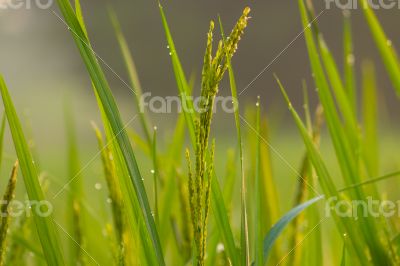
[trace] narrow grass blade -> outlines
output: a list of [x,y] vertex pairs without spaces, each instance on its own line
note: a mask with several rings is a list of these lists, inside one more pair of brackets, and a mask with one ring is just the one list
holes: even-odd
[[127,132],[133,144],[135,149],[140,150],[147,156],[151,157],[151,147],[147,141],[148,140],[143,139],[139,133],[133,128],[127,128]]
[[75,11],[77,19],[79,22],[86,37],[88,38],[88,34],[84,20],[83,14],[80,2],[80,0],[75,0]]
[[307,128],[311,135],[313,131],[312,124],[312,119],[310,110],[309,97],[308,92],[308,88],[305,80],[303,80],[303,87],[302,85],[303,91],[303,96],[304,102],[303,106],[305,119],[306,122],[305,123]]
[[[30,241],[27,240],[24,235],[22,235],[19,233],[15,233],[13,234],[12,235],[12,240],[23,248],[23,249],[28,251],[35,255],[38,258],[44,262],[46,261],[44,254],[43,254],[41,249],[36,246],[38,245],[36,245]],[[18,263],[19,262],[27,263],[22,258],[11,258],[10,263],[14,263],[18,259]],[[12,265],[19,265],[17,264],[9,264]],[[21,259],[21,261],[19,261],[19,259]]]
[[[116,215],[118,215],[117,219],[121,221],[122,225],[120,229],[122,233],[121,246],[121,255],[124,262],[128,265],[132,264],[135,261],[146,262],[150,264],[157,264],[157,259],[154,255],[154,250],[152,250],[152,244],[147,232],[145,222],[141,215],[142,211],[137,198],[131,198],[132,188],[124,185],[127,180],[129,180],[129,172],[124,160],[121,150],[113,133],[109,122],[107,118],[103,107],[97,94],[96,96],[104,126],[106,143],[101,149],[108,149],[108,167],[112,170],[112,175],[105,178],[110,178],[109,183],[110,190],[114,195],[116,205]],[[125,250],[133,249],[139,251],[133,256],[125,255]],[[121,201],[118,199],[120,194]]]
[[[240,119],[238,102],[237,101],[237,89],[236,82],[233,69],[231,64],[229,60],[228,66],[230,83],[232,97],[234,100],[236,106],[234,111],[236,131],[237,131],[237,139],[239,150],[239,154],[241,177],[241,198],[242,196],[241,205],[241,215],[242,219],[241,234],[241,249],[242,265],[250,265],[249,250],[249,238],[248,227],[246,199],[246,182],[244,166],[244,159],[242,139]],[[222,30],[222,23],[221,28]]]
[[309,18],[303,0],[299,0],[300,11],[305,32],[304,31],[307,46],[312,70],[314,74],[314,78],[320,100],[323,107],[326,120],[339,162],[345,181],[351,183],[357,182],[358,175],[354,171],[356,168],[356,163],[354,157],[352,156],[353,152],[343,130],[338,113],[336,112],[335,103],[327,80],[322,66],[314,39]]
[[1,168],[3,156],[3,149],[4,139],[4,135],[6,123],[6,116],[4,113],[1,120],[0,135],[0,170]]
[[152,245],[155,256],[159,265],[165,265],[163,254],[155,224],[151,211],[147,195],[131,144],[128,137],[117,106],[108,83],[95,55],[89,44],[89,41],[83,30],[79,21],[68,0],[57,0],[58,4],[68,26],[72,30],[72,35],[79,50],[82,58],[86,66],[104,110],[112,131],[123,157],[124,164],[125,164],[129,173],[130,180],[123,180],[122,186],[126,186],[130,192],[129,195],[131,207],[133,206],[135,201],[135,196],[140,205],[141,215],[146,225],[148,235],[151,240]]
[[66,180],[67,184],[71,178],[75,178],[70,184],[69,204],[68,209],[69,207],[68,223],[72,236],[75,241],[70,241],[70,256],[69,260],[71,265],[77,262],[84,264],[83,260],[84,260],[82,252],[83,242],[83,215],[81,206],[83,193],[82,177],[79,172],[81,168],[79,160],[78,146],[77,142],[75,125],[71,108],[68,104],[65,109],[66,115],[66,125],[68,153],[68,179]]
[[256,104],[257,109],[256,120],[256,130],[258,135],[256,149],[256,166],[255,185],[254,190],[255,188],[255,203],[256,201],[255,215],[256,217],[254,223],[255,227],[254,228],[255,234],[254,239],[255,237],[255,245],[254,243],[255,251],[255,265],[261,266],[264,265],[263,252],[262,226],[262,197],[261,165],[261,137],[260,104],[260,97]]
[[[270,147],[267,142],[269,138],[269,120],[267,116],[260,116],[260,135],[257,134],[256,126],[251,126],[257,124],[256,117],[257,116],[256,105],[251,105],[246,108],[243,120],[241,121],[245,121],[248,127],[246,135],[246,141],[242,142],[246,144],[246,149],[249,154],[257,154],[257,146],[258,138],[261,138],[262,141],[260,149],[261,183],[261,193],[260,191],[262,205],[262,209],[260,213],[262,222],[261,225],[262,236],[266,235],[269,229],[278,221],[281,216],[279,195],[273,173],[273,165]],[[278,263],[279,259],[281,258],[283,243],[278,239],[270,257],[270,263],[274,264]],[[247,175],[250,177],[256,177],[256,156],[248,156],[251,161],[250,168]],[[254,195],[254,186],[249,188],[250,195]],[[248,210],[253,214],[248,217],[254,217],[254,209]],[[250,243],[255,242],[252,239]],[[250,205],[255,207],[255,204]]]
[[[30,228],[34,227],[27,218],[24,214],[19,220],[16,226],[17,230],[13,231],[10,236],[10,242],[9,247],[10,251],[8,252],[7,257],[6,263],[9,265],[24,265],[24,255],[26,254],[27,250],[24,245],[21,245],[18,240],[18,236],[22,236],[19,238],[29,238],[31,234]],[[39,249],[37,253],[33,252],[37,257],[44,259],[43,253],[41,247],[38,248],[33,245],[35,249]]]
[[[298,206],[297,206],[291,210],[286,214],[273,226],[269,232],[265,237],[263,243],[263,250],[264,262],[267,262],[269,256],[272,248],[276,240],[280,235],[287,225],[297,216],[307,208],[311,206],[315,203],[323,199],[325,197],[323,196],[318,196]],[[263,265],[265,264],[260,264]]]
[[370,29],[381,56],[393,85],[399,97],[400,95],[400,66],[399,59],[392,45],[392,42],[388,39],[377,18],[368,1],[369,0],[361,0],[361,6]]
[[[26,140],[14,106],[3,78],[0,75],[0,88],[3,101],[15,148],[19,161],[26,189],[28,196],[31,201],[39,202],[45,200],[43,192],[39,183],[38,175],[34,163],[33,159]],[[64,265],[63,255],[61,251],[61,247],[54,224],[52,216],[44,217],[39,216],[36,212],[33,212],[33,216],[46,260],[49,265]]]
[[193,237],[192,236],[191,230],[190,209],[188,200],[188,193],[186,185],[186,180],[181,176],[177,173],[177,180],[179,192],[180,210],[180,215],[182,227],[181,240],[181,248],[178,250],[183,252],[180,255],[184,260],[186,262],[190,261],[191,257],[191,253]]
[[15,191],[17,179],[18,161],[17,161],[12,169],[11,176],[8,183],[7,188],[3,197],[3,203],[1,206],[1,214],[2,214],[0,226],[0,265],[3,266],[4,264],[6,251],[7,239],[7,235],[11,217],[9,211],[9,207],[11,202],[15,196]]
[[115,233],[117,241],[116,247],[118,255],[117,254],[116,262],[124,261],[124,249],[125,243],[124,236],[124,232],[129,232],[126,227],[126,223],[124,221],[122,196],[119,187],[116,175],[117,175],[114,160],[112,160],[114,156],[110,148],[104,145],[103,137],[101,131],[93,122],[92,126],[95,132],[98,143],[99,151],[100,149],[104,173],[109,191],[109,198],[112,204],[112,210],[114,226]]
[[353,108],[352,109],[354,115],[357,114],[357,96],[356,79],[356,75],[354,66],[355,62],[355,58],[353,48],[353,42],[351,24],[350,12],[344,12],[344,23],[343,36],[344,58],[344,79],[347,97],[348,97],[350,104]]
[[[234,194],[234,189],[236,181],[237,170],[235,166],[237,163],[237,159],[236,152],[230,149],[227,153],[227,158],[225,170],[224,182],[222,186],[223,188],[223,195],[225,203],[228,209],[226,211],[231,214],[233,205],[232,203]],[[225,251],[218,250],[218,247],[221,243],[221,234],[219,231],[217,226],[215,226],[213,235],[210,242],[208,252],[208,260],[209,265],[215,265],[218,258],[222,256],[225,257]]]
[[377,102],[378,97],[377,92],[375,76],[375,71],[374,66],[372,62],[367,61],[362,64],[363,82],[362,112],[363,120],[364,136],[363,149],[363,153],[365,161],[365,165],[370,176],[377,176],[379,169],[379,162],[378,131],[378,120],[377,113],[378,109]]
[[141,86],[134,61],[127,42],[124,36],[119,22],[114,12],[110,8],[109,14],[120,48],[130,80],[130,83],[133,89],[134,97],[141,124],[147,141],[150,146],[151,142],[152,142],[149,128],[144,111],[144,106],[142,106],[141,97],[142,99],[142,90]]
[[386,180],[391,178],[400,176],[400,171],[395,171],[397,172],[390,173],[382,176],[369,179],[357,184],[354,184],[350,186],[348,186],[339,190],[338,191],[338,192],[342,192],[357,188],[363,186],[376,183],[382,181]]
[[342,266],[346,266],[346,249],[344,244],[343,246],[342,257],[340,265]]
[[182,105],[187,107],[187,110],[184,110],[184,114],[186,122],[188,125],[189,134],[192,141],[195,143],[195,129],[194,124],[193,113],[185,112],[188,110],[194,110],[193,103],[190,99],[190,97],[185,97],[191,95],[191,91],[179,59],[175,46],[168,24],[165,14],[162,7],[159,3],[159,8],[163,25],[164,30],[165,32],[172,64],[177,85],[181,100]]
[[227,161],[226,159],[225,173],[223,187],[223,194],[225,202],[226,205],[227,203],[228,210],[229,212],[229,205],[232,201],[232,198],[234,194],[234,189],[236,181],[237,170],[233,166],[237,164],[237,157],[236,154],[238,153],[232,150],[228,150],[226,155]]
[[[185,118],[183,114],[181,114],[178,119],[175,128],[172,141],[168,148],[167,154],[165,160],[169,161],[167,164],[169,167],[164,171],[166,175],[164,184],[163,191],[160,202],[160,206],[159,215],[161,221],[166,221],[170,219],[171,213],[174,208],[174,204],[175,202],[174,197],[176,194],[176,169],[180,166],[176,163],[181,162],[184,149],[185,137]],[[163,246],[164,247],[170,238],[168,234],[172,231],[169,223],[161,223],[159,228]]]
[[159,173],[157,157],[157,128],[155,127],[154,129],[152,145],[152,152],[153,168],[151,171],[153,175],[154,196],[154,215],[155,221],[157,226],[159,226],[159,217],[158,196],[158,189]]
[[320,35],[318,39],[321,52],[321,57],[325,67],[327,75],[332,86],[339,108],[341,112],[347,128],[347,133],[351,138],[350,144],[356,149],[358,148],[358,142],[359,144],[358,135],[358,130],[356,118],[356,114],[353,109],[352,100],[349,96],[342,81],[336,64],[331,53],[322,36]]
[[[294,205],[297,206],[306,201],[310,196],[315,197],[315,193],[313,190],[309,190],[309,186],[313,187],[315,186],[314,177],[314,170],[307,153],[306,153],[302,162],[300,173],[301,177],[297,188]],[[294,247],[302,240],[304,236],[302,226],[305,220],[308,222],[315,222],[312,224],[317,224],[320,219],[315,211],[309,211],[301,214],[296,217],[293,222],[293,229],[291,242],[291,246]],[[315,117],[315,122],[311,125],[307,125],[309,132],[316,147],[319,148],[320,137],[320,133],[323,121],[322,114],[322,108],[318,106]],[[318,241],[319,235],[318,237],[319,230],[316,230],[315,235],[316,235],[315,239],[309,239],[311,240],[315,240],[315,244],[310,242],[307,248],[303,246],[296,249],[296,251],[289,257],[290,265],[300,265],[302,258],[312,247],[312,243],[319,252],[321,247],[316,246],[321,243]],[[318,260],[318,254],[313,254],[315,260]],[[304,107],[308,111],[308,102]],[[314,259],[307,260],[310,264]]]
[[214,177],[212,183],[212,203],[213,213],[215,217],[218,227],[221,233],[222,239],[227,253],[229,258],[231,259],[232,265],[240,265],[239,262],[238,253],[236,248],[232,231],[227,214],[228,213],[224,203],[224,198],[223,198],[218,179]]

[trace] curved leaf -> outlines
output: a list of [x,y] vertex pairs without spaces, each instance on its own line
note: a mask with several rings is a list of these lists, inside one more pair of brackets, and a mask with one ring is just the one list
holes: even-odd
[[278,221],[270,230],[264,239],[263,249],[264,257],[264,262],[267,261],[270,252],[276,240],[288,224],[303,211],[315,203],[319,201],[324,198],[324,194],[320,196],[316,197],[304,203],[297,206],[291,210]]
[[[14,106],[3,78],[0,75],[0,89],[7,118],[20,166],[29,200],[33,202],[39,202],[45,200],[44,194],[39,183],[38,173],[34,163],[32,155],[30,151]],[[61,247],[53,221],[52,215],[45,217],[40,216],[36,212],[32,212],[38,234],[46,260],[49,265],[64,265],[63,254],[62,256]]]

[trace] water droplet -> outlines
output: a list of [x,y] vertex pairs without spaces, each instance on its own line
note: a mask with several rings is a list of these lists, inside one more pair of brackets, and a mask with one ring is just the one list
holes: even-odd
[[96,183],[95,186],[94,186],[96,190],[101,190],[102,188],[102,187],[101,183]]
[[111,204],[112,203],[112,199],[111,198],[107,198],[107,203]]
[[172,52],[170,52],[169,55],[172,56]]
[[343,236],[346,237],[347,237],[347,233],[344,233]]
[[155,217],[155,213],[152,211],[151,213],[152,217]]
[[259,103],[258,101],[256,104],[256,105],[258,108],[260,104]]
[[224,245],[223,243],[218,243],[217,248],[216,249],[218,253],[220,253],[224,251],[225,250]]
[[170,47],[171,46],[167,45],[167,49],[170,49]]
[[306,26],[309,28],[311,28],[311,23],[310,23]]
[[352,65],[355,63],[355,56],[353,54],[349,54],[347,58],[347,62]]
[[157,126],[154,126],[154,130],[156,131],[157,130]]
[[144,178],[142,178],[142,181],[144,181]]
[[392,41],[391,40],[387,40],[387,46],[392,46]]
[[155,172],[155,170],[153,169],[150,171],[153,175]]

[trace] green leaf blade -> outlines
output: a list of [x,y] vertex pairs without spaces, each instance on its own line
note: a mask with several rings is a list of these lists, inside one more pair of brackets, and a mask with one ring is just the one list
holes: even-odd
[[371,8],[369,2],[366,0],[362,0],[361,4],[364,14],[376,44],[381,55],[381,57],[385,65],[390,78],[398,96],[400,96],[400,65],[398,57],[393,47],[391,41],[387,37],[375,14]]
[[57,0],[58,4],[67,24],[71,30],[74,39],[91,78],[108,120],[114,136],[123,156],[123,159],[129,172],[130,181],[125,180],[124,185],[131,187],[133,186],[134,195],[129,194],[131,205],[135,200],[131,197],[136,197],[141,207],[141,215],[146,225],[147,231],[153,245],[155,256],[159,265],[165,265],[163,254],[160,241],[151,210],[147,195],[131,144],[128,137],[118,108],[107,81],[95,55],[89,44],[89,40],[83,30],[81,24],[73,10],[68,0]]
[[304,203],[297,206],[291,210],[280,219],[271,229],[264,239],[263,243],[263,251],[264,261],[266,262],[267,261],[272,248],[276,240],[289,223],[295,218],[303,211],[317,202],[323,199],[325,197],[322,195],[317,197],[316,197]]
[[[22,172],[27,193],[30,201],[35,202],[45,201],[44,194],[39,183],[38,174],[30,151],[14,106],[3,78],[0,75],[0,88],[3,101],[15,148],[20,164],[20,168]],[[61,247],[53,220],[52,215],[43,218],[33,211],[33,215],[39,237],[46,260],[49,265],[64,265],[63,255],[61,251]]]

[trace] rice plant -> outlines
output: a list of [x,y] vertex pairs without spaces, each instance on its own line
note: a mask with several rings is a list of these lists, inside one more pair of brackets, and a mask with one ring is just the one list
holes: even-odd
[[[361,82],[357,77],[359,65],[354,63],[355,56],[352,20],[349,11],[343,14],[343,67],[339,66],[316,20],[317,16],[312,1],[297,0],[313,83],[303,82],[304,115],[295,108],[279,72],[275,74],[276,90],[281,93],[303,144],[304,152],[295,154],[300,167],[295,168],[270,144],[271,116],[262,97],[245,106],[237,104],[232,115],[236,139],[227,151],[222,148],[225,140],[218,134],[213,134],[214,104],[225,75],[233,100],[238,101],[236,66],[233,58],[250,19],[250,7],[245,7],[229,35],[225,34],[222,18],[218,17],[218,26],[211,20],[205,40],[205,49],[199,91],[193,78],[189,80],[179,58],[179,44],[175,44],[164,7],[159,4],[160,22],[164,30],[177,90],[184,108],[171,127],[173,134],[166,138],[152,122],[152,114],[143,112],[141,99],[143,91],[132,53],[116,13],[110,7],[109,16],[132,92],[137,114],[129,121],[124,121],[100,59],[94,50],[86,24],[83,10],[79,1],[57,0],[58,7],[86,68],[102,123],[91,122],[93,140],[97,142],[97,154],[89,163],[97,161],[95,190],[101,190],[103,182],[105,193],[95,195],[88,185],[90,178],[86,173],[71,98],[65,110],[67,154],[66,166],[68,179],[50,178],[45,165],[35,164],[36,155],[29,144],[32,137],[25,132],[4,79],[0,76],[0,90],[5,110],[0,129],[0,167],[8,167],[3,151],[6,128],[8,124],[17,161],[14,165],[2,200],[0,230],[0,265],[293,265],[400,265],[400,236],[398,228],[398,215],[366,215],[362,206],[371,199],[388,204],[385,184],[400,176],[400,172],[381,165],[380,161],[393,159],[380,157],[379,104],[379,82],[374,61],[364,60],[361,66]],[[400,93],[400,66],[396,51],[367,0],[361,0],[363,13],[388,77],[396,93]],[[294,197],[282,184],[289,179],[276,173],[276,157],[295,173]],[[328,150],[336,164],[333,170],[322,142],[332,144]],[[351,214],[339,207],[352,206],[353,201],[360,203]],[[21,197],[29,203],[24,211],[14,215],[21,204]],[[310,104],[309,95],[313,92],[318,99],[318,105]],[[130,125],[137,117],[140,121],[140,130]],[[220,33],[220,41],[214,45],[216,27]],[[198,110],[192,97],[200,94]],[[63,189],[51,196],[54,186]],[[19,168],[24,182],[17,182]],[[66,207],[61,207],[56,199],[61,199]],[[20,183],[24,190],[18,193]],[[146,173],[149,164],[152,169]]]
[[220,41],[218,48],[214,57],[212,56],[213,38],[214,22],[210,22],[210,29],[208,35],[207,45],[202,74],[202,86],[201,93],[202,101],[200,104],[200,118],[195,121],[196,143],[196,154],[195,173],[192,172],[189,151],[187,151],[187,155],[189,167],[189,198],[195,242],[197,248],[198,256],[198,265],[204,265],[206,245],[207,229],[206,230],[210,207],[211,185],[211,180],[214,173],[214,159],[215,141],[211,146],[209,158],[207,160],[207,153],[213,109],[215,97],[218,91],[218,85],[229,65],[228,63],[235,52],[244,29],[247,25],[248,16],[250,9],[246,8],[231,34],[227,40]]

